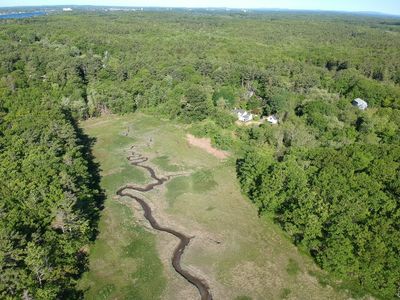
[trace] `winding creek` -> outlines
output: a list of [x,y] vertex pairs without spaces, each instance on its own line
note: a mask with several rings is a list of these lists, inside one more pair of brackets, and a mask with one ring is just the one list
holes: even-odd
[[182,269],[181,264],[181,259],[186,247],[189,245],[191,238],[173,229],[160,225],[153,216],[150,206],[141,198],[130,194],[129,191],[147,192],[164,183],[172,177],[170,176],[159,178],[150,166],[142,165],[149,159],[133,152],[134,146],[131,146],[131,153],[127,158],[132,165],[146,169],[149,173],[151,177],[155,182],[142,187],[135,186],[131,184],[126,185],[117,190],[117,195],[122,197],[123,196],[133,199],[139,203],[143,209],[144,213],[144,217],[148,220],[153,229],[171,234],[179,239],[179,243],[174,250],[172,257],[172,265],[176,272],[178,273],[198,289],[202,300],[212,300],[212,296],[208,284],[201,279],[191,274],[189,271]]

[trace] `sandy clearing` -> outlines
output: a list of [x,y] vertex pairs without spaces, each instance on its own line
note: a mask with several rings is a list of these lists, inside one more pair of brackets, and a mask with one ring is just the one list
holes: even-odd
[[224,159],[230,156],[229,152],[221,150],[219,150],[215,148],[211,145],[211,139],[209,138],[198,138],[190,134],[187,134],[187,140],[190,145],[198,147],[202,149],[220,159]]

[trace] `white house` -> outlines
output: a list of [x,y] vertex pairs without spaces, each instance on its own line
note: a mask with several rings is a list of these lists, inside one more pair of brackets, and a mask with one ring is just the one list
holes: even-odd
[[353,106],[355,106],[359,108],[360,110],[364,110],[368,108],[368,103],[365,101],[359,98],[357,98],[352,101]]
[[274,124],[278,124],[278,119],[275,115],[271,115],[267,117],[267,121],[270,123],[276,125]]
[[250,113],[245,110],[241,109],[234,109],[233,111],[237,116],[239,121],[245,122],[249,122],[249,121],[253,120],[253,114]]
[[72,11],[72,8],[66,7],[67,8],[63,8],[64,13],[65,12],[69,12]]

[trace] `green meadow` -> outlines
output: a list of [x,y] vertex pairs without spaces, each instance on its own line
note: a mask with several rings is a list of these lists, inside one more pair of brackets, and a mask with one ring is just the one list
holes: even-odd
[[129,165],[126,156],[131,145],[135,145],[137,151],[149,158],[148,164],[155,168],[160,175],[172,174],[176,175],[164,185],[145,194],[145,199],[150,203],[154,214],[161,224],[176,228],[194,237],[184,255],[181,265],[208,281],[215,299],[348,299],[347,293],[320,282],[325,275],[319,270],[308,256],[300,252],[280,229],[268,219],[258,217],[256,207],[242,195],[236,178],[234,157],[222,161],[200,149],[188,144],[186,140],[187,127],[171,121],[162,120],[142,114],[130,114],[123,116],[110,116],[88,120],[81,124],[88,135],[96,139],[94,154],[102,168],[102,185],[107,195],[102,214],[98,238],[90,250],[90,266],[80,283],[87,299],[198,299],[197,291],[174,272],[170,264],[170,258],[177,241],[170,235],[152,230],[143,219],[137,206],[115,196],[116,189],[127,183],[144,184],[152,179],[143,169]]

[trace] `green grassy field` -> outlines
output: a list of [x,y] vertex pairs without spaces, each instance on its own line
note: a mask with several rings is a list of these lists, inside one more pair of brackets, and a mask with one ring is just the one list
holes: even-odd
[[182,260],[182,265],[208,281],[215,299],[345,299],[349,297],[342,291],[338,291],[327,285],[321,285],[316,277],[322,274],[309,257],[299,252],[277,226],[267,219],[260,219],[257,215],[256,207],[243,197],[236,179],[234,158],[222,162],[201,149],[189,145],[185,139],[186,129],[182,125],[141,114],[133,114],[120,117],[112,116],[89,120],[82,124],[87,134],[98,139],[93,151],[101,165],[103,178],[102,185],[108,194],[100,225],[100,235],[90,250],[90,270],[80,282],[87,299],[197,299],[198,295],[195,289],[176,274],[170,265],[170,258],[177,241],[168,234],[155,232],[145,223],[138,207],[114,196],[117,188],[128,182],[143,185],[150,177],[140,169],[130,166],[125,158],[129,147],[134,144],[141,153],[149,158],[149,163],[161,174],[180,174],[165,185],[145,194],[145,198],[151,206],[155,216],[161,224],[176,228],[189,235],[194,237]]
[[79,285],[85,290],[86,299],[158,299],[166,286],[166,279],[163,273],[163,267],[156,250],[156,241],[155,236],[136,223],[130,208],[118,202],[113,199],[116,189],[126,183],[131,182],[144,183],[148,179],[143,170],[132,168],[124,157],[124,149],[132,144],[133,139],[121,135],[121,127],[125,121],[117,118],[96,120],[104,123],[95,126],[86,128],[88,134],[97,139],[94,154],[101,164],[102,174],[102,186],[106,192],[107,198],[102,215],[99,229],[100,233],[96,242],[90,250],[90,272],[86,273]]

